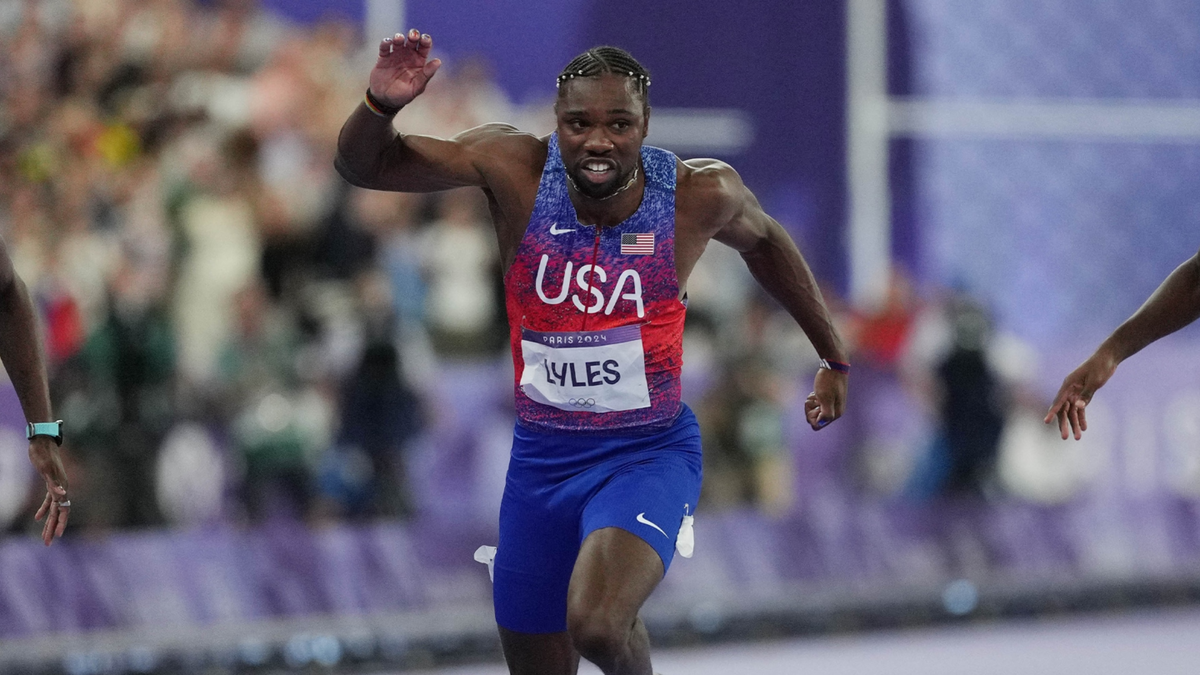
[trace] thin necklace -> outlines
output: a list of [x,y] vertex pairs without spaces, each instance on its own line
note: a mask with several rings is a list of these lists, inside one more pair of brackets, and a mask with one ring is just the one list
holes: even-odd
[[[638,166],[635,164],[635,169],[627,183],[612,194],[605,197],[598,198],[588,197],[599,201],[604,201],[612,198],[623,192],[632,186],[638,177]],[[568,172],[566,175],[568,181],[575,191],[585,196],[588,196],[580,190]]]

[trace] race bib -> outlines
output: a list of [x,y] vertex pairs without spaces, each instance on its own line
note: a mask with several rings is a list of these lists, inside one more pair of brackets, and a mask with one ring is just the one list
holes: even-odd
[[522,329],[522,348],[524,367],[520,383],[523,392],[532,400],[567,411],[612,412],[645,408],[651,405],[645,373],[644,353],[640,325],[630,325],[602,331],[567,332],[538,332]]

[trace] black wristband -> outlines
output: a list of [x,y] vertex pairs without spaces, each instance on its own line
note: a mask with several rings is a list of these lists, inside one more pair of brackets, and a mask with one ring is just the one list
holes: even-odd
[[402,106],[391,106],[384,104],[372,95],[369,86],[365,94],[365,103],[370,110],[375,114],[381,117],[394,117],[400,110]]

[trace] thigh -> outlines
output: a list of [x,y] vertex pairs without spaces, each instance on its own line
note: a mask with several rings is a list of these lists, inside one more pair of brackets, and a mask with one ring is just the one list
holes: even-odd
[[576,675],[580,657],[573,647],[568,633],[564,632],[541,634],[531,634],[512,631],[501,627],[499,631],[505,659],[511,675]]
[[579,522],[586,499],[586,486],[543,462],[521,456],[530,454],[519,436],[515,439],[500,510],[499,537],[494,565],[493,597],[497,623],[503,628],[516,633],[535,634],[559,633],[566,630],[567,590],[580,543]]
[[506,490],[501,506],[499,537],[494,565],[493,598],[497,623],[503,628],[518,633],[545,634],[566,631],[567,588],[578,551],[578,516],[564,518],[530,496]]
[[664,572],[662,561],[656,551],[643,540],[622,529],[610,527],[594,531],[583,542],[571,577],[568,598],[569,613],[575,622],[588,617],[602,616],[614,626],[632,626],[642,605],[662,579]]

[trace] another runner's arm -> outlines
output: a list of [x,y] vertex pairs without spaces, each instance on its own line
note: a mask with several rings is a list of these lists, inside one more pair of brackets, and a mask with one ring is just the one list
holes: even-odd
[[1153,342],[1186,326],[1200,318],[1200,251],[1175,269],[1137,311],[1111,334],[1099,348],[1107,352],[1119,363]]
[[797,321],[822,359],[846,363],[848,359],[817,284],[808,265],[797,246],[782,226],[763,210],[757,199],[731,167],[715,161],[701,172],[710,174],[707,180],[715,190],[706,190],[716,202],[714,212],[719,214],[713,238],[739,251],[753,276]]
[[31,422],[51,422],[51,409],[44,361],[34,308],[26,286],[16,273],[4,242],[0,239],[0,358],[12,381],[27,420]]
[[1087,428],[1086,409],[1096,391],[1109,380],[1120,363],[1155,341],[1178,330],[1200,318],[1200,251],[1172,272],[1142,306],[1104,341],[1091,356],[1065,378],[1044,419],[1048,424],[1057,418],[1062,438],[1067,439],[1072,433],[1077,440]]
[[[4,242],[0,239],[0,358],[14,386],[27,422],[53,422],[45,363],[35,309],[25,284],[16,273]],[[49,546],[54,538],[63,536],[69,517],[69,506],[59,506],[67,503],[67,478],[56,444],[49,436],[37,435],[29,440],[29,459],[46,485],[47,493],[35,516],[36,521],[45,519],[42,534],[43,542]]]

